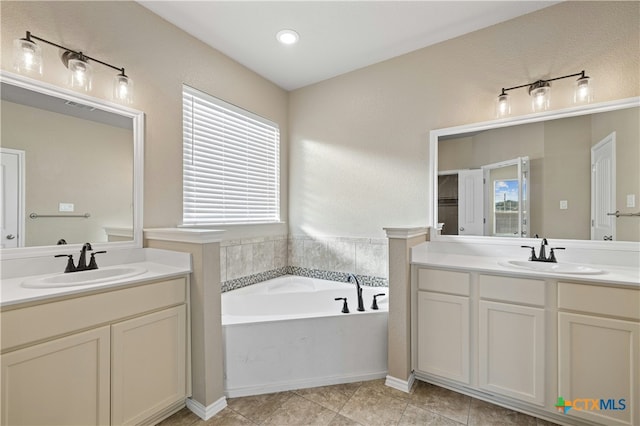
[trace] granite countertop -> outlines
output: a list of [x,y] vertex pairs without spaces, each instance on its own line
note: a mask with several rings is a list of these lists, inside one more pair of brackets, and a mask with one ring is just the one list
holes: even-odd
[[513,266],[506,264],[510,260],[524,260],[520,257],[498,257],[462,254],[447,253],[427,250],[425,246],[418,246],[412,249],[411,261],[413,265],[434,267],[465,271],[471,271],[531,278],[548,278],[567,281],[575,281],[603,285],[627,286],[636,288],[640,288],[640,268],[601,264],[583,264],[586,266],[602,270],[602,273],[590,274],[555,273],[551,272],[531,270],[520,267]]

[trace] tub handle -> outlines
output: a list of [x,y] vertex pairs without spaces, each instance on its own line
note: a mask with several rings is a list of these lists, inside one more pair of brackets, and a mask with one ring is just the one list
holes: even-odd
[[340,312],[344,313],[348,313],[350,312],[348,306],[347,302],[347,298],[345,297],[341,298],[339,297],[334,299],[337,301],[342,300],[344,301],[342,311]]
[[373,310],[377,310],[379,309],[377,303],[377,297],[384,296],[385,296],[385,293],[381,293],[379,294],[375,294],[373,297],[373,302],[371,308]]

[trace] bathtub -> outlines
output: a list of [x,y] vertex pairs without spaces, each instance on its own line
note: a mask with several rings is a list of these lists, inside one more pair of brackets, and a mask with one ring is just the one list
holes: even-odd
[[[358,312],[355,284],[288,275],[222,294],[222,316],[225,374],[225,392],[227,397],[237,397],[319,386],[383,378],[387,372],[387,343],[388,287],[363,287],[365,312]],[[335,301],[335,297],[347,297],[350,313],[342,314],[342,301]],[[378,300],[379,310],[371,310],[373,294],[384,293]]]

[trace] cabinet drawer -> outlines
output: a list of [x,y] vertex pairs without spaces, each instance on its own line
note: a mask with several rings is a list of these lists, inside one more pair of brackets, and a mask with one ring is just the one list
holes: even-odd
[[423,290],[460,295],[469,296],[470,292],[470,277],[469,273],[432,269],[421,269],[418,270],[418,289]]
[[558,307],[561,309],[566,309],[598,314],[608,315],[633,319],[640,320],[640,290],[618,288],[562,282],[558,282]]
[[479,280],[479,293],[481,298],[517,303],[542,306],[545,306],[545,282],[541,280],[528,279],[488,275],[480,275]]
[[10,348],[92,327],[142,313],[187,302],[187,282],[185,277],[138,286],[33,306],[3,312],[1,316],[2,330],[2,351],[4,352]]

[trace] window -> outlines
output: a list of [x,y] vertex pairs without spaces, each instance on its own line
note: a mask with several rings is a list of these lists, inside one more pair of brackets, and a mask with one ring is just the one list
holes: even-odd
[[519,234],[519,181],[515,179],[494,180],[494,202],[493,206],[494,220],[494,235],[501,235],[506,236]]
[[279,150],[280,138],[278,125],[263,118],[187,86],[183,86],[183,224],[190,225],[276,222],[280,221],[279,180]]

